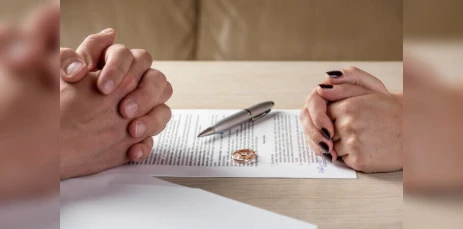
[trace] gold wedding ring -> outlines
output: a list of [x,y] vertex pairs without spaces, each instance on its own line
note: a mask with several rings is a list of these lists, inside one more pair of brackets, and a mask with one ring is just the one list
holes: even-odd
[[240,163],[248,163],[252,162],[256,159],[257,155],[256,152],[250,149],[241,149],[236,151],[232,154],[232,158],[235,162]]

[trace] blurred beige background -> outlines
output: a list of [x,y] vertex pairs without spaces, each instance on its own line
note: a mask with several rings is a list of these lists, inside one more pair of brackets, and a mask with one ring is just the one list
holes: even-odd
[[404,0],[403,8],[404,16],[404,37],[409,38],[414,38],[418,39],[423,38],[429,39],[450,40],[459,40],[463,39],[463,19],[462,14],[463,4],[463,0]]
[[40,6],[44,4],[43,3],[56,1],[58,0],[0,0],[0,22],[10,21],[15,21],[25,16],[26,14],[26,16],[35,9]]
[[89,34],[98,32],[108,27],[116,29],[117,43],[122,43],[132,48],[143,48],[149,50],[156,60],[317,60],[365,60],[369,61],[380,60],[402,60],[402,0],[238,0],[91,0],[61,0],[61,46],[75,48]]
[[426,63],[426,67],[433,70],[439,79],[445,83],[453,87],[463,85],[463,77],[461,73],[461,65],[463,58],[463,16],[461,12],[463,8],[463,0],[406,0],[404,3],[404,53]]

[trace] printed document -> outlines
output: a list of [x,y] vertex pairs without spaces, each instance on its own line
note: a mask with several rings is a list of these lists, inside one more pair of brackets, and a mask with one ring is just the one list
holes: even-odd
[[[356,178],[356,172],[346,167],[342,161],[337,161],[333,164],[328,158],[318,156],[310,149],[299,118],[300,110],[274,110],[264,117],[254,122],[247,122],[219,134],[198,138],[198,134],[215,123],[240,110],[173,110],[172,118],[162,133],[154,137],[154,147],[149,157],[145,161],[138,163],[133,163],[108,171],[117,172],[144,173],[155,176],[208,177],[262,177],[285,178]],[[232,158],[233,152],[242,149],[251,149],[257,153],[257,159],[250,163],[242,164],[235,162]]]

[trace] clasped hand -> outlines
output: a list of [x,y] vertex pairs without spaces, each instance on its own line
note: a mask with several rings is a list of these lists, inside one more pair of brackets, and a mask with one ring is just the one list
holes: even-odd
[[402,97],[389,92],[379,79],[355,67],[349,67],[339,71],[332,71],[327,73],[326,80],[312,91],[307,98],[300,115],[301,121],[310,146],[317,155],[330,154],[335,161],[340,156],[345,164],[353,169],[367,173],[395,171],[403,168],[402,149],[402,120],[403,116]]
[[89,35],[76,51],[65,48],[60,50],[60,118],[61,122],[60,143],[60,166],[62,179],[96,173],[132,161],[142,161],[148,157],[153,146],[152,136],[156,135],[162,131],[171,117],[171,109],[165,104],[174,91],[162,72],[150,68],[152,64],[152,57],[147,51],[138,49],[129,49],[123,45],[113,44],[116,33],[111,29],[107,29],[97,34]]

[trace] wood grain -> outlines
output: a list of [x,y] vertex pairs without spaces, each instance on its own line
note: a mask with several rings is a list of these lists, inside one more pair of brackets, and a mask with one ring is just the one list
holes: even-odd
[[[358,179],[271,179],[249,178],[162,178],[168,181],[194,188],[198,188],[264,209],[301,220],[316,224],[321,228],[369,229],[376,228],[402,228],[403,200],[402,171],[392,173],[368,174],[358,173]],[[164,72],[174,87],[174,95],[168,104],[173,108],[199,108],[203,109],[226,108],[243,108],[265,100],[274,100],[278,109],[296,109],[301,108],[307,94],[325,78],[324,73],[329,70],[339,69],[350,65],[359,67],[380,78],[392,92],[402,92],[402,62],[154,62],[152,67]]]

